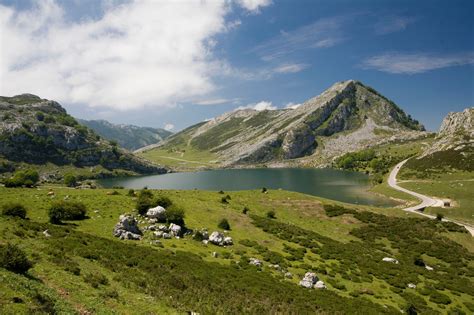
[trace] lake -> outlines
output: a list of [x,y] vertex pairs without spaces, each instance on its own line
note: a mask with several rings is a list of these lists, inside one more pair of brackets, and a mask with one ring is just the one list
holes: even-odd
[[98,181],[103,187],[110,188],[116,186],[122,186],[126,188],[140,189],[146,187],[156,189],[191,190],[191,189],[225,191],[249,190],[265,188],[270,189],[281,189],[298,192],[354,204],[371,205],[385,207],[393,206],[397,203],[392,200],[375,195],[367,191],[370,186],[369,178],[366,174],[330,169],[314,169],[288,168],[274,169],[267,168],[263,169],[232,169],[214,170],[195,172],[175,173],[134,177],[127,177],[104,179]]

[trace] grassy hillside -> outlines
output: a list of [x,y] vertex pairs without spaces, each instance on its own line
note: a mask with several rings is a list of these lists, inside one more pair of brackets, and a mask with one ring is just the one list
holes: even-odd
[[[112,236],[112,229],[120,214],[134,211],[135,199],[124,190],[117,190],[117,194],[110,195],[111,190],[81,190],[53,187],[54,197],[48,196],[49,187],[34,189],[14,189],[0,188],[0,206],[13,201],[22,203],[27,209],[28,220],[0,216],[0,244],[14,243],[26,252],[34,266],[25,277],[0,268],[0,313],[11,314],[31,312],[84,313],[171,313],[191,311],[202,313],[348,313],[371,314],[394,313],[411,308],[425,314],[445,313],[455,311],[468,313],[474,311],[473,253],[461,245],[471,242],[471,238],[456,226],[414,217],[396,209],[380,209],[348,205],[344,208],[328,208],[329,201],[297,193],[281,191],[248,191],[228,193],[231,197],[227,204],[220,201],[227,193],[197,191],[153,191],[154,195],[166,196],[185,210],[186,226],[194,230],[206,228],[210,231],[219,230],[218,223],[223,217],[229,221],[234,245],[225,247],[205,245],[189,236],[179,239],[162,240],[155,246],[149,231],[141,241],[120,241]],[[89,219],[58,225],[47,224],[47,210],[54,200],[82,201],[88,208]],[[313,271],[327,284],[328,290],[310,290],[299,287],[297,283],[307,271]],[[294,275],[290,280],[268,264],[277,264]],[[247,264],[250,256],[265,261],[262,268]],[[413,263],[418,257],[435,269],[431,272]],[[398,265],[381,261],[386,256],[399,259]],[[276,219],[267,218],[267,211],[274,211]],[[407,288],[408,283],[417,284],[415,289]],[[51,236],[46,238],[42,231],[47,229]],[[456,239],[460,244],[450,240],[446,235]],[[243,214],[244,206],[250,210]]]

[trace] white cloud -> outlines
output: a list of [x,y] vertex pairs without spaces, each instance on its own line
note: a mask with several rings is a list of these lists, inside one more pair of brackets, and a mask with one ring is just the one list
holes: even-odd
[[237,20],[230,21],[227,25],[227,29],[228,31],[233,30],[239,27],[242,23],[243,22],[239,19],[235,19]]
[[252,13],[259,13],[260,9],[266,6],[268,6],[272,4],[272,0],[237,0],[238,4],[242,7],[248,11]]
[[175,127],[175,125],[171,123],[167,123],[166,125],[165,123],[164,129],[168,131],[170,131],[174,129]]
[[0,4],[0,95],[10,95],[27,92],[64,102],[107,107],[123,110],[139,108],[146,106],[167,106],[207,94],[215,88],[212,70],[216,61],[212,54],[213,39],[215,35],[226,31],[225,16],[229,10],[228,1],[133,1],[114,6],[110,5],[104,6],[104,15],[96,20],[83,19],[79,22],[67,22],[63,8],[51,0],[44,0],[28,11],[16,11]]
[[194,102],[194,104],[199,105],[205,105],[203,106],[211,105],[215,105],[232,103],[236,103],[240,100],[237,98],[230,99],[224,98],[218,98],[216,99],[207,99]]
[[274,69],[275,72],[280,73],[296,73],[301,71],[309,67],[309,65],[305,64],[283,64]]
[[352,16],[343,17],[341,16],[321,19],[311,24],[303,26],[294,30],[288,31],[281,31],[279,35],[267,41],[262,43],[251,50],[264,60],[269,61],[277,59],[298,51],[310,48],[325,48],[333,46],[343,40],[342,34],[342,27],[347,21],[353,18]]
[[393,53],[389,53],[371,57],[367,59],[362,63],[362,67],[366,69],[374,69],[379,71],[397,74],[414,74],[426,72],[432,70],[455,66],[474,64],[474,53],[443,55],[437,55],[416,53],[412,54]]
[[272,102],[268,101],[259,101],[261,102],[249,104],[245,106],[241,106],[235,109],[235,111],[240,110],[251,109],[259,111],[268,110],[276,110],[277,108],[277,107],[272,105]]
[[292,102],[291,102],[285,105],[286,110],[287,109],[296,109],[302,105],[301,103],[296,103],[296,104]]
[[401,31],[407,28],[407,26],[415,22],[416,18],[412,17],[398,16],[393,16],[389,17],[385,17],[381,20],[375,25],[375,34],[383,35],[396,32]]

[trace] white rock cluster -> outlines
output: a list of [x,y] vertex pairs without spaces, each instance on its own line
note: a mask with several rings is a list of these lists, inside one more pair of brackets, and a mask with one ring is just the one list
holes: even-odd
[[133,216],[124,214],[119,217],[119,222],[115,226],[113,231],[113,235],[123,240],[123,239],[136,240],[140,240],[142,233],[139,228],[136,220]]
[[215,231],[209,236],[209,242],[216,245],[221,246],[233,245],[233,241],[232,238],[227,236],[227,238],[223,233]]
[[318,278],[315,273],[309,272],[307,272],[303,278],[299,283],[299,285],[306,288],[325,289],[326,289],[326,287],[325,283]]

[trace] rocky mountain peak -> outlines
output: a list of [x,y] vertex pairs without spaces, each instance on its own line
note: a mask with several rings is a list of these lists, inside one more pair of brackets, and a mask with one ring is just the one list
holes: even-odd
[[459,133],[463,133],[468,134],[472,137],[474,137],[474,107],[464,109],[462,112],[450,112],[444,119],[439,130],[438,137],[442,137]]

